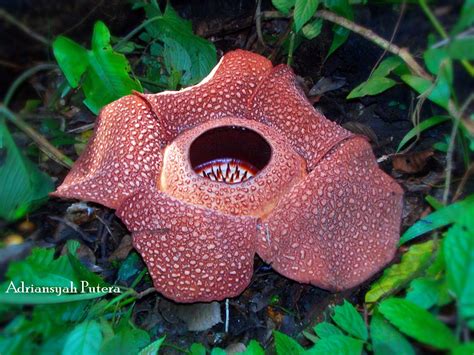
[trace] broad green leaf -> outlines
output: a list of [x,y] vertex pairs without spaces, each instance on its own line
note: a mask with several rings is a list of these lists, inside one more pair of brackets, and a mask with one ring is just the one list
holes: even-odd
[[276,351],[278,355],[283,355],[290,354],[295,355],[304,353],[304,349],[297,341],[285,334],[277,331],[273,331],[274,338],[275,342]]
[[[156,352],[151,351],[147,352],[144,350],[148,348],[147,344],[150,342],[150,337],[146,331],[139,329],[133,329],[130,327],[124,327],[112,337],[104,341],[100,350],[100,353],[104,355],[123,355],[134,354],[147,355],[156,354]],[[153,343],[148,346],[154,345]]]
[[407,230],[402,236],[400,240],[400,244],[403,244],[419,236],[437,229],[451,224],[457,221],[459,217],[464,213],[466,209],[472,210],[474,207],[474,195],[470,195],[465,199],[452,204],[434,212],[418,221]]
[[322,322],[318,324],[313,328],[316,334],[321,338],[323,338],[334,335],[343,335],[342,331],[339,328],[332,324],[327,322]]
[[447,286],[444,278],[439,280],[428,277],[421,277],[412,281],[406,295],[406,299],[423,308],[428,309],[435,305],[443,305],[449,302],[451,299],[449,295]]
[[444,61],[449,60],[448,54],[446,50],[443,48],[431,48],[426,50],[423,54],[425,64],[429,71],[434,75],[438,75],[440,67]]
[[97,114],[103,106],[121,97],[131,93],[133,90],[142,91],[142,87],[138,81],[130,77],[131,68],[125,56],[113,50],[110,44],[110,32],[102,21],[97,21],[94,27],[91,46],[92,50],[86,50],[74,42],[62,36],[58,37],[53,44],[53,50],[57,61],[71,86],[76,87],[82,82],[82,89],[85,95],[84,103],[91,111]]
[[402,256],[400,263],[391,266],[385,270],[381,278],[372,284],[370,290],[365,294],[365,303],[374,303],[380,300],[383,296],[396,290],[416,276],[419,271],[428,266],[434,250],[434,244],[432,240],[430,240],[423,243],[412,245]]
[[433,116],[419,123],[419,125],[413,128],[406,134],[398,145],[397,152],[401,150],[409,141],[422,132],[430,128],[450,120],[452,119],[448,116]]
[[341,45],[345,43],[348,37],[349,37],[350,31],[340,26],[334,24],[333,29],[333,33],[334,33],[332,42],[327,54],[326,57],[327,58],[337,50]]
[[87,69],[89,63],[87,50],[75,42],[64,36],[58,36],[53,43],[53,52],[58,64],[70,85],[74,88],[78,88],[82,76]]
[[458,346],[453,349],[452,348],[451,355],[470,355],[474,354],[474,342],[470,342]]
[[451,349],[457,345],[457,341],[451,330],[443,323],[430,313],[422,308],[405,299],[393,298],[382,301],[378,308],[383,315],[387,319],[401,331],[406,334],[422,343],[430,345],[438,349]]
[[76,301],[87,300],[103,297],[106,293],[85,293],[68,295],[66,294],[59,295],[55,294],[37,294],[15,293],[11,293],[5,294],[2,289],[0,300],[0,304],[21,304],[25,305],[42,304],[52,304],[74,302]]
[[190,348],[190,354],[193,355],[206,355],[206,349],[203,344],[197,343],[193,343]]
[[171,39],[163,39],[164,43],[163,57],[165,66],[170,74],[175,71],[181,72],[181,85],[187,85],[191,80],[191,72],[190,72],[192,64],[191,59],[186,50],[177,42]]
[[452,59],[456,59],[463,60],[461,59],[474,60],[474,37],[467,37],[465,38],[455,39],[449,44],[447,50],[449,55]]
[[347,99],[351,99],[364,96],[371,95],[376,95],[383,92],[396,85],[396,81],[390,78],[382,77],[371,76],[368,80],[359,85],[351,91],[347,97]]
[[321,32],[323,21],[322,19],[316,19],[303,26],[302,31],[303,35],[308,39],[310,40],[316,38]]
[[414,355],[415,351],[411,345],[401,333],[396,329],[385,319],[376,312],[372,317],[370,327],[373,350],[375,355]]
[[431,81],[411,74],[401,75],[401,79],[418,93],[423,94],[429,90],[430,92],[427,98],[442,107],[446,109],[448,108],[448,104],[450,97],[450,91],[449,84],[444,80],[440,80],[434,87]]
[[371,76],[372,77],[385,77],[391,73],[393,71],[403,64],[403,62],[401,58],[397,56],[392,56],[383,60],[374,71]]
[[227,353],[224,349],[217,347],[211,350],[211,355],[227,355]]
[[272,0],[272,3],[275,8],[279,11],[286,15],[288,15],[290,11],[290,10],[295,4],[295,0]]
[[[137,354],[139,355],[156,355],[158,354],[162,344],[164,341],[166,337],[167,336],[164,336],[156,340],[143,349]],[[131,354],[131,352],[128,353]]]
[[[306,351],[304,355],[325,355],[329,354],[348,355],[358,355],[362,354],[362,351],[364,342],[358,339],[343,335],[333,335],[322,339],[318,341],[316,345]],[[291,354],[289,353],[283,353],[286,354]]]
[[295,0],[295,7],[293,15],[294,19],[295,27],[296,32],[299,32],[301,29],[315,13],[319,3],[319,0]]
[[198,36],[193,33],[191,23],[179,17],[175,10],[168,4],[163,14],[161,12],[154,2],[144,6],[145,11],[149,19],[157,17],[155,21],[146,26],[146,30],[151,38],[162,42],[166,39],[171,39],[184,48],[191,60],[190,78],[188,82],[189,85],[197,83],[207,75],[216,66],[216,50],[214,44]]
[[[348,0],[324,0],[324,5],[332,11],[350,20],[353,20],[353,15],[352,8]],[[338,25],[334,25],[333,28],[334,36],[330,48],[326,57],[327,58],[339,48],[347,39],[350,33],[350,31]]]
[[251,340],[247,346],[245,351],[237,353],[237,355],[265,355],[265,351],[264,350],[259,343],[255,340]]
[[364,321],[362,317],[352,304],[344,300],[343,305],[338,306],[334,307],[334,313],[332,316],[332,318],[337,325],[351,335],[356,337],[365,341],[368,337],[368,333],[367,328]]
[[62,353],[64,355],[72,354],[83,355],[89,355],[100,354],[99,350],[102,342],[102,335],[99,323],[92,320],[90,321],[86,321],[78,325],[68,334]]
[[474,205],[469,208],[465,209],[463,213],[458,216],[458,220],[448,231],[443,246],[445,257],[446,270],[449,289],[456,297],[460,316],[472,324],[474,320],[474,223]]
[[49,176],[40,171],[29,159],[24,156],[16,145],[6,125],[6,122],[0,118],[0,199],[1,203],[0,212],[0,219],[4,219],[8,221],[13,221],[17,220],[33,210],[47,199],[48,193],[52,191],[54,187],[52,181]]
[[465,0],[458,20],[451,31],[451,35],[453,36],[461,32],[474,24],[474,0]]

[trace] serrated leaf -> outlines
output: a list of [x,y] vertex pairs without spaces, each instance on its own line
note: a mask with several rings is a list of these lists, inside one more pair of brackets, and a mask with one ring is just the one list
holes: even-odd
[[370,327],[373,350],[375,355],[414,355],[415,351],[411,345],[401,333],[391,325],[382,317],[377,313],[372,316]]
[[315,13],[319,3],[319,0],[295,0],[295,7],[293,15],[294,19],[295,27],[295,32],[299,32],[301,29]]
[[468,323],[474,321],[474,227],[473,223],[474,219],[474,205],[469,208],[465,209],[463,213],[458,217],[458,221],[449,229],[443,244],[443,248],[445,256],[446,271],[449,289],[456,297],[460,316],[465,319]]
[[465,199],[452,204],[434,212],[418,221],[405,232],[400,239],[400,244],[403,244],[419,236],[437,229],[451,224],[457,221],[460,215],[462,215],[466,209],[474,209],[474,195],[470,195]]
[[421,270],[426,267],[431,259],[434,248],[434,244],[432,240],[430,240],[423,243],[412,245],[402,256],[400,263],[391,266],[385,270],[381,278],[372,284],[370,290],[365,294],[365,303],[374,303],[376,302],[385,295],[397,290],[400,286],[406,283],[416,275]]
[[295,340],[287,335],[277,331],[273,331],[273,335],[274,337],[276,350],[278,355],[293,354],[291,355],[304,354],[304,348]]
[[361,84],[352,90],[347,97],[347,99],[351,99],[364,96],[371,95],[376,95],[383,92],[396,85],[396,81],[392,79],[384,77],[378,77],[372,76],[366,81]]
[[449,328],[430,313],[422,308],[405,299],[393,298],[382,301],[378,308],[381,313],[394,325],[401,331],[422,343],[430,345],[438,349],[451,349],[457,345],[457,340]]
[[433,116],[421,122],[417,126],[413,128],[403,137],[402,141],[398,144],[397,152],[401,150],[409,141],[419,134],[428,129],[435,126],[450,120],[452,119],[448,116]]
[[303,35],[308,39],[311,40],[317,37],[321,32],[323,21],[322,19],[316,19],[303,26],[302,31]]
[[[157,355],[166,337],[167,336],[164,336],[156,340],[147,346],[138,353],[138,355]],[[128,353],[131,354],[131,352]]]
[[72,354],[83,355],[89,355],[100,354],[99,350],[102,342],[102,335],[100,325],[96,321],[90,320],[92,321],[86,321],[76,326],[68,335],[65,342],[62,353],[64,355]]
[[28,159],[24,156],[16,145],[6,125],[6,122],[0,118],[0,199],[1,203],[0,212],[0,219],[4,219],[8,221],[13,221],[17,220],[33,210],[47,199],[48,193],[52,191],[54,187],[51,178],[42,172]]
[[338,306],[334,307],[334,313],[332,316],[332,318],[337,325],[342,329],[346,331],[347,333],[365,341],[368,337],[368,333],[367,328],[363,319],[361,315],[357,311],[352,304],[344,300],[343,305]]
[[313,328],[316,334],[321,338],[330,337],[328,336],[337,335],[343,335],[342,331],[339,328],[332,324],[327,322],[322,322],[318,324]]
[[286,15],[288,15],[292,7],[295,6],[295,0],[272,0],[272,3],[275,8],[279,11]]
[[323,355],[330,354],[353,355],[358,355],[362,354],[363,346],[363,341],[348,336],[342,335],[333,335],[328,337],[320,339],[317,344],[305,352],[305,355]]

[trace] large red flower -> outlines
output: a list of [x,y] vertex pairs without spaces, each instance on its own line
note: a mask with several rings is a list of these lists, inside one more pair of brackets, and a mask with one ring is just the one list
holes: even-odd
[[155,94],[134,94],[113,102],[103,109],[98,118],[94,135],[84,152],[54,195],[97,202],[117,210],[117,214],[133,234],[134,245],[144,259],[157,289],[166,296],[179,302],[211,301],[239,295],[251,280],[255,252],[280,273],[294,280],[333,290],[348,289],[367,279],[392,259],[398,242],[402,200],[402,189],[378,167],[368,142],[362,137],[354,135],[328,120],[313,108],[296,85],[293,72],[285,65],[273,67],[265,57],[238,50],[226,54],[210,75],[200,84],[180,91]]

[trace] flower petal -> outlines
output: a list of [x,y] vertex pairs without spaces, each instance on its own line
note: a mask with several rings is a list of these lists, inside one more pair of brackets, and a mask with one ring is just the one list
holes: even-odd
[[362,137],[356,137],[343,142],[329,153],[307,177],[305,181],[295,186],[282,200],[261,226],[257,246],[257,253],[278,272],[292,279],[328,289],[339,290],[350,288],[366,280],[392,259],[397,248],[402,208],[402,190],[394,180],[378,168],[369,144]]
[[170,141],[180,133],[207,121],[227,116],[246,116],[248,112],[247,102],[260,81],[272,67],[271,62],[264,57],[247,51],[235,50],[224,55],[219,63],[209,75],[200,84],[178,91],[168,91],[157,94],[143,95],[149,102],[158,117],[164,121],[164,134]]
[[94,134],[83,153],[76,162],[64,181],[52,195],[61,197],[82,199],[99,203],[111,208],[117,208],[124,198],[140,188],[154,186],[156,178],[159,174],[162,162],[163,139],[161,135],[161,124],[145,102],[138,95],[131,95],[122,98],[108,105],[103,109],[98,117]]
[[256,218],[231,216],[204,208],[184,203],[156,190],[141,190],[124,201],[116,213],[133,233],[134,246],[142,256],[147,265],[156,289],[167,297],[179,302],[205,302],[224,299],[238,295],[248,286],[252,275],[255,250]]
[[304,94],[297,86],[295,76],[291,68],[285,65],[277,66],[263,79],[249,102],[250,117],[274,128],[289,139],[295,150],[305,158],[310,172],[330,149],[343,140],[353,135],[337,124],[328,120],[309,103]]

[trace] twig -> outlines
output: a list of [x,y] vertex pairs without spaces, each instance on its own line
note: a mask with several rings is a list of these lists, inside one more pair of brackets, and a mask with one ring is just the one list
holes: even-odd
[[453,157],[456,138],[461,120],[464,113],[474,99],[474,93],[471,93],[462,106],[460,110],[458,110],[454,107],[448,107],[450,115],[454,118],[454,121],[450,136],[450,139],[448,149],[446,156],[446,167],[445,172],[446,176],[445,181],[445,188],[443,193],[443,197],[442,201],[444,205],[447,205],[449,196],[453,165]]
[[15,80],[10,86],[4,98],[3,103],[6,107],[8,107],[13,96],[18,87],[27,79],[31,76],[35,74],[40,71],[56,69],[58,65],[50,63],[43,63],[28,69],[15,79]]
[[[358,34],[371,41],[377,45],[398,56],[404,61],[412,72],[419,76],[432,81],[433,79],[416,61],[406,48],[401,48],[396,45],[391,43],[378,35],[371,30],[355,23],[341,16],[326,10],[319,10],[314,15],[314,17],[321,18],[339,25],[352,31],[353,32]],[[276,11],[265,11],[263,14],[264,18],[277,18],[288,17]]]
[[469,180],[470,176],[474,173],[474,163],[471,163],[469,167],[464,174],[453,197],[453,201],[454,201],[458,200],[461,195],[462,195],[464,188],[466,184]]
[[[443,27],[436,17],[432,12],[426,2],[426,0],[419,0],[420,7],[421,7],[423,11],[430,21],[433,26],[442,38],[446,40],[450,38],[448,34],[444,29]],[[468,61],[464,59],[465,60],[461,60],[461,63],[469,74],[474,77],[474,68]]]
[[[406,6],[406,1],[403,1],[401,7],[399,16],[393,30],[389,43],[392,44],[398,31],[401,20],[405,12]],[[380,56],[370,72],[369,77],[371,76],[380,63],[387,52],[387,49],[384,49],[384,50],[381,56]]]
[[229,329],[229,310],[229,300],[227,297],[225,304],[225,333],[228,333]]
[[114,50],[118,50],[123,45],[133,37],[146,26],[153,22],[163,18],[164,17],[160,15],[151,18],[143,22],[138,26],[131,31],[112,47]]
[[295,41],[296,35],[294,31],[291,31],[290,36],[290,40],[288,52],[287,63],[288,66],[291,66],[293,61],[293,54],[295,46]]
[[43,36],[37,33],[28,27],[24,24],[20,22],[7,12],[5,10],[1,9],[0,10],[0,18],[2,18],[11,24],[15,26],[32,38],[38,41],[47,46],[50,46],[50,41]]
[[262,29],[261,16],[262,18],[261,5],[261,1],[263,0],[257,0],[256,12],[255,16],[256,26],[256,31],[259,42],[265,47],[266,45],[263,36]]
[[4,115],[14,124],[27,135],[37,144],[41,151],[45,153],[48,157],[52,159],[61,165],[69,169],[73,166],[73,161],[65,155],[55,147],[43,136],[33,128],[26,123],[22,118],[15,114],[2,104],[0,104],[0,113]]
[[136,299],[140,299],[146,296],[155,292],[156,292],[156,289],[153,287],[151,287],[139,293],[137,293],[135,297]]

